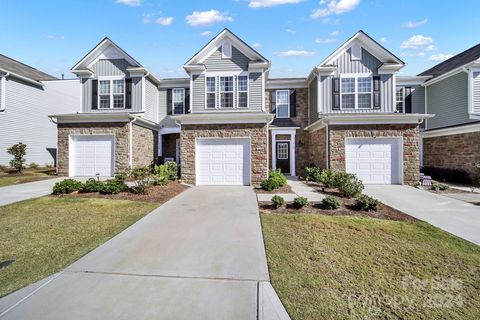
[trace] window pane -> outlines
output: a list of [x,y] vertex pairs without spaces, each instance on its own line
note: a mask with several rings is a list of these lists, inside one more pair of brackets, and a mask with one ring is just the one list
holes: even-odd
[[238,96],[239,100],[238,103],[238,107],[241,108],[247,108],[248,106],[248,93],[246,92],[240,92]]
[[113,93],[116,94],[123,94],[124,92],[124,80],[113,80]]
[[403,105],[404,103],[403,98],[404,100],[403,88],[397,88],[396,91],[396,110],[399,112],[403,112]]
[[248,90],[248,86],[247,82],[248,80],[247,76],[239,76],[238,79],[238,91],[246,91]]
[[284,104],[288,104],[289,102],[289,91],[283,90],[281,91],[277,91],[276,94],[276,104],[279,105]]
[[110,92],[110,81],[108,80],[100,80],[99,82],[100,88],[99,93],[102,94],[109,94]]
[[209,92],[215,92],[215,77],[207,77],[206,80],[206,91]]
[[341,95],[342,103],[342,109],[354,109],[355,107],[355,95],[353,94],[343,94]]
[[113,108],[124,108],[124,95],[122,94],[120,95],[114,95],[113,98]]
[[173,101],[176,102],[183,102],[184,100],[184,90],[182,89],[173,89]]
[[289,115],[289,108],[288,104],[280,104],[282,105],[277,105],[277,117],[280,118],[287,118]]
[[277,146],[277,159],[281,160],[285,160],[289,158],[288,155],[288,144],[286,143],[278,143]]
[[175,102],[174,105],[174,114],[184,114],[184,103],[182,102]]
[[233,108],[233,93],[222,93],[221,96],[221,107],[224,108]]
[[214,109],[215,107],[215,93],[207,93],[207,108]]
[[220,77],[220,90],[223,92],[233,92],[233,77]]
[[341,78],[341,92],[344,93],[354,93],[355,91],[355,78]]
[[358,95],[358,108],[364,109],[369,108],[371,108],[371,94],[367,94],[363,93]]
[[372,78],[370,77],[359,77],[357,81],[358,81],[358,92],[370,93],[371,92],[372,84]]
[[100,95],[99,100],[100,100],[99,107],[100,108],[110,108],[110,95]]

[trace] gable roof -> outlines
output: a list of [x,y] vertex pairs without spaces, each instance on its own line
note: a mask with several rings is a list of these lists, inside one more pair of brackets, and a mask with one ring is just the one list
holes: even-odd
[[360,42],[369,53],[385,64],[397,64],[400,66],[404,66],[405,64],[402,60],[388,50],[372,38],[362,30],[360,30],[350,38],[319,64],[317,67],[327,66],[338,56],[345,50],[356,40]]
[[425,76],[430,75],[434,78],[467,64],[476,60],[480,58],[480,43],[448,59],[425,71],[419,74],[419,76]]
[[32,80],[33,81],[37,82],[45,80],[57,80],[57,78],[41,71],[23,63],[8,57],[4,55],[0,54],[0,71],[8,72],[15,76],[15,75]]
[[237,36],[227,28],[225,28],[218,34],[213,38],[201,49],[186,62],[184,66],[192,65],[201,63],[202,59],[210,54],[212,50],[216,49],[222,42],[226,39],[230,40],[235,47],[252,61],[255,61],[269,63],[271,62],[263,56]]
[[116,58],[122,58],[128,61],[132,66],[137,67],[144,67],[126,52],[110,39],[107,37],[105,37],[76,64],[70,69],[73,71],[78,70],[87,69],[89,64],[90,64],[94,61],[100,56],[107,51],[109,55],[113,56]]

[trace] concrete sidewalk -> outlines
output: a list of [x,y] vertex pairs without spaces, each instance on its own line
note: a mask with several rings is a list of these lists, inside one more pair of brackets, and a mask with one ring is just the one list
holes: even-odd
[[416,218],[427,222],[455,235],[472,242],[480,245],[480,207],[469,203],[426,191],[403,185],[366,185],[364,193],[374,197],[387,205],[404,212]]
[[20,201],[26,200],[43,196],[51,194],[53,187],[55,183],[66,178],[54,178],[40,181],[26,183],[14,185],[10,186],[0,187],[0,206],[9,204]]
[[269,283],[269,278],[257,203],[253,190],[248,187],[196,187],[186,191],[163,205],[117,236],[74,263],[53,279],[39,285],[30,297],[32,290],[28,290],[5,303],[0,300],[0,305],[5,313],[0,319],[212,319],[289,319]]

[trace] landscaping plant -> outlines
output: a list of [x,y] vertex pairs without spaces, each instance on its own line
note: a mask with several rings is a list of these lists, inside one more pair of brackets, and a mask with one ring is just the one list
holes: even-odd
[[100,193],[105,194],[117,194],[126,190],[127,189],[127,185],[122,181],[117,179],[110,179],[101,183]]
[[14,145],[7,149],[7,152],[13,156],[13,160],[10,161],[10,165],[17,173],[21,173],[24,170],[25,166],[24,167],[25,162],[26,148],[27,148],[26,144],[24,144],[20,142],[20,143]]
[[479,186],[480,186],[480,163],[476,164],[475,168],[476,174],[476,185]]
[[103,186],[103,182],[100,181],[94,178],[89,178],[82,186],[80,190],[82,192],[88,193],[99,192],[102,190]]
[[323,199],[321,204],[324,209],[338,209],[341,205],[341,200],[336,197],[332,196],[328,195],[330,196],[327,196]]
[[55,183],[54,187],[53,188],[52,193],[56,195],[63,194],[69,194],[75,191],[76,191],[80,190],[83,186],[82,182],[72,179],[65,179],[65,180]]
[[295,208],[299,209],[304,207],[308,205],[308,199],[305,197],[298,197],[294,199],[293,204]]
[[140,167],[142,168],[137,168],[133,169],[130,171],[130,175],[134,180],[134,186],[132,189],[135,193],[142,194],[144,194],[152,176],[151,172],[149,167]]
[[335,171],[331,169],[321,169],[315,166],[309,166],[305,168],[306,177],[307,181],[311,181],[322,184],[324,187],[329,188],[333,187],[335,174]]
[[261,188],[265,190],[270,191],[277,189],[286,185],[287,181],[286,177],[282,174],[280,170],[274,170],[276,171],[271,171],[270,170],[268,179],[261,182]]
[[281,207],[285,204],[285,202],[284,198],[278,195],[274,195],[271,199],[272,202],[275,209],[277,209]]
[[32,169],[37,169],[39,166],[37,163],[33,162],[31,164],[30,162],[29,168]]
[[355,197],[361,194],[361,193],[364,188],[362,181],[358,179],[356,175],[350,173],[342,172],[336,172],[333,179],[333,187],[337,188],[345,197]]
[[176,162],[174,161],[166,161],[164,165],[166,168],[169,180],[174,180],[178,179],[178,166]]
[[440,191],[445,191],[449,189],[449,186],[447,184],[441,183],[434,181],[433,181],[431,185],[431,190]]
[[320,182],[320,178],[322,171],[322,169],[312,165],[305,167],[305,172],[306,180],[319,183]]
[[357,198],[355,203],[355,207],[357,210],[368,211],[377,211],[380,202],[376,199],[367,195],[361,195],[361,196]]

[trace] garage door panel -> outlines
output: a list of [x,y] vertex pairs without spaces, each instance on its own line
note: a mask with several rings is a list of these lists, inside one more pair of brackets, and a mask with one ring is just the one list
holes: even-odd
[[73,164],[73,176],[93,176],[97,175],[104,176],[113,176],[113,148],[114,140],[113,136],[74,136],[71,141],[73,153],[72,153],[71,166]]

